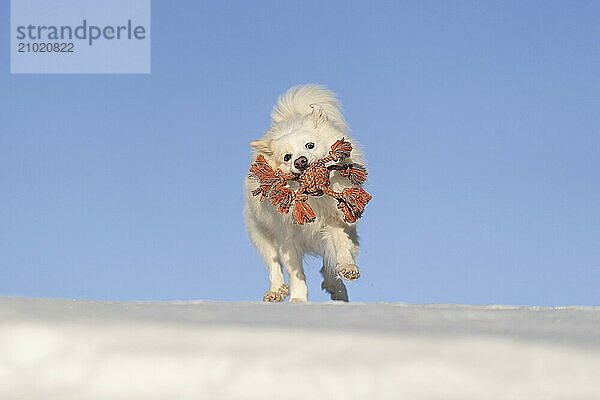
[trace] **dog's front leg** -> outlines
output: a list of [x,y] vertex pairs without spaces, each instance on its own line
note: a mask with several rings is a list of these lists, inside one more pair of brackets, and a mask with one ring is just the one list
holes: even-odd
[[297,249],[288,244],[280,247],[280,258],[288,273],[289,277],[290,302],[306,302],[308,289],[307,288],[305,276],[302,263],[302,253]]
[[285,283],[283,274],[277,250],[273,238],[266,234],[251,220],[248,223],[248,232],[251,240],[262,257],[268,270],[270,286],[263,296],[263,300],[267,302],[280,302],[284,300],[288,293],[288,287]]
[[349,225],[341,223],[324,227],[324,238],[329,248],[329,253],[333,252],[332,256],[335,260],[331,260],[324,266],[335,265],[335,274],[344,279],[349,280],[354,280],[360,277],[359,269],[356,264],[359,248],[358,236],[356,230],[356,225]]

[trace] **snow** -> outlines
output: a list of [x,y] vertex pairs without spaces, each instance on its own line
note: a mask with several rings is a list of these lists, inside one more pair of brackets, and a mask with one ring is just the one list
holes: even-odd
[[331,303],[285,304],[194,302],[103,302],[10,298],[0,298],[0,399],[145,399],[462,399],[600,399],[600,308],[586,307],[551,308],[482,306]]

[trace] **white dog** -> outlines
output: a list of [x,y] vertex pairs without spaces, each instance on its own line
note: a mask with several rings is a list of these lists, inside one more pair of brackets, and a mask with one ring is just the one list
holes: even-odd
[[[301,225],[294,224],[290,213],[281,215],[267,200],[262,202],[250,192],[259,185],[253,179],[247,178],[245,188],[245,215],[249,237],[266,263],[269,272],[270,286],[262,299],[271,302],[283,301],[289,292],[291,302],[307,301],[307,289],[302,261],[306,253],[323,257],[322,273],[324,280],[321,288],[330,293],[333,300],[349,301],[346,288],[340,277],[348,280],[359,278],[359,272],[356,262],[359,248],[356,225],[345,223],[341,212],[337,207],[337,201],[329,196],[309,197],[309,202],[317,217],[314,222]],[[302,85],[290,89],[280,97],[271,114],[272,123],[261,139],[252,142],[253,159],[261,153],[273,168],[288,172],[299,173],[310,163],[326,156],[334,142],[343,137],[350,141],[353,146],[351,157],[345,161],[365,165],[356,141],[348,136],[348,128],[340,109],[339,103],[333,93],[318,85]],[[352,185],[335,171],[331,176],[332,189],[339,191]],[[282,266],[286,267],[289,277],[289,287],[285,284]],[[291,189],[297,189],[296,182],[290,182]]]

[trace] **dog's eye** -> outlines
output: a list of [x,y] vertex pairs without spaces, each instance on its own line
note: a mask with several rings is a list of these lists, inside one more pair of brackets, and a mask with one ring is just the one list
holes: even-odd
[[313,149],[315,146],[316,145],[312,142],[308,142],[310,143],[306,143],[305,147],[308,149]]
[[292,156],[291,154],[285,154],[284,158],[282,159],[286,162],[290,160]]

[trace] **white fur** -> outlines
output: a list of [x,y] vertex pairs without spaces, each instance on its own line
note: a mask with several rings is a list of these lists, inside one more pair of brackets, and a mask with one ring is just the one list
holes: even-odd
[[[276,292],[285,284],[281,266],[285,266],[289,276],[290,301],[307,301],[307,289],[302,262],[304,255],[311,254],[323,257],[323,289],[330,293],[333,299],[348,301],[345,285],[336,275],[336,266],[355,265],[359,250],[356,225],[344,222],[336,200],[328,196],[310,197],[309,202],[317,216],[316,221],[300,226],[292,223],[291,212],[282,216],[266,199],[262,202],[250,193],[258,184],[248,177],[245,186],[245,214],[248,233],[251,240],[264,260],[268,270],[270,283],[269,291]],[[318,85],[303,85],[293,87],[281,96],[272,112],[272,123],[261,139],[251,143],[253,150],[252,159],[262,153],[272,167],[288,171],[299,172],[293,165],[293,161],[301,156],[307,157],[310,162],[325,157],[336,140],[345,137],[353,146],[352,157],[345,162],[365,163],[355,140],[348,136],[348,129],[335,94]],[[332,175],[332,188],[337,191],[352,185],[335,171]],[[304,146],[309,142],[315,143],[315,149],[309,150]],[[290,162],[283,161],[286,154],[292,154]],[[292,190],[297,187],[293,181]]]

